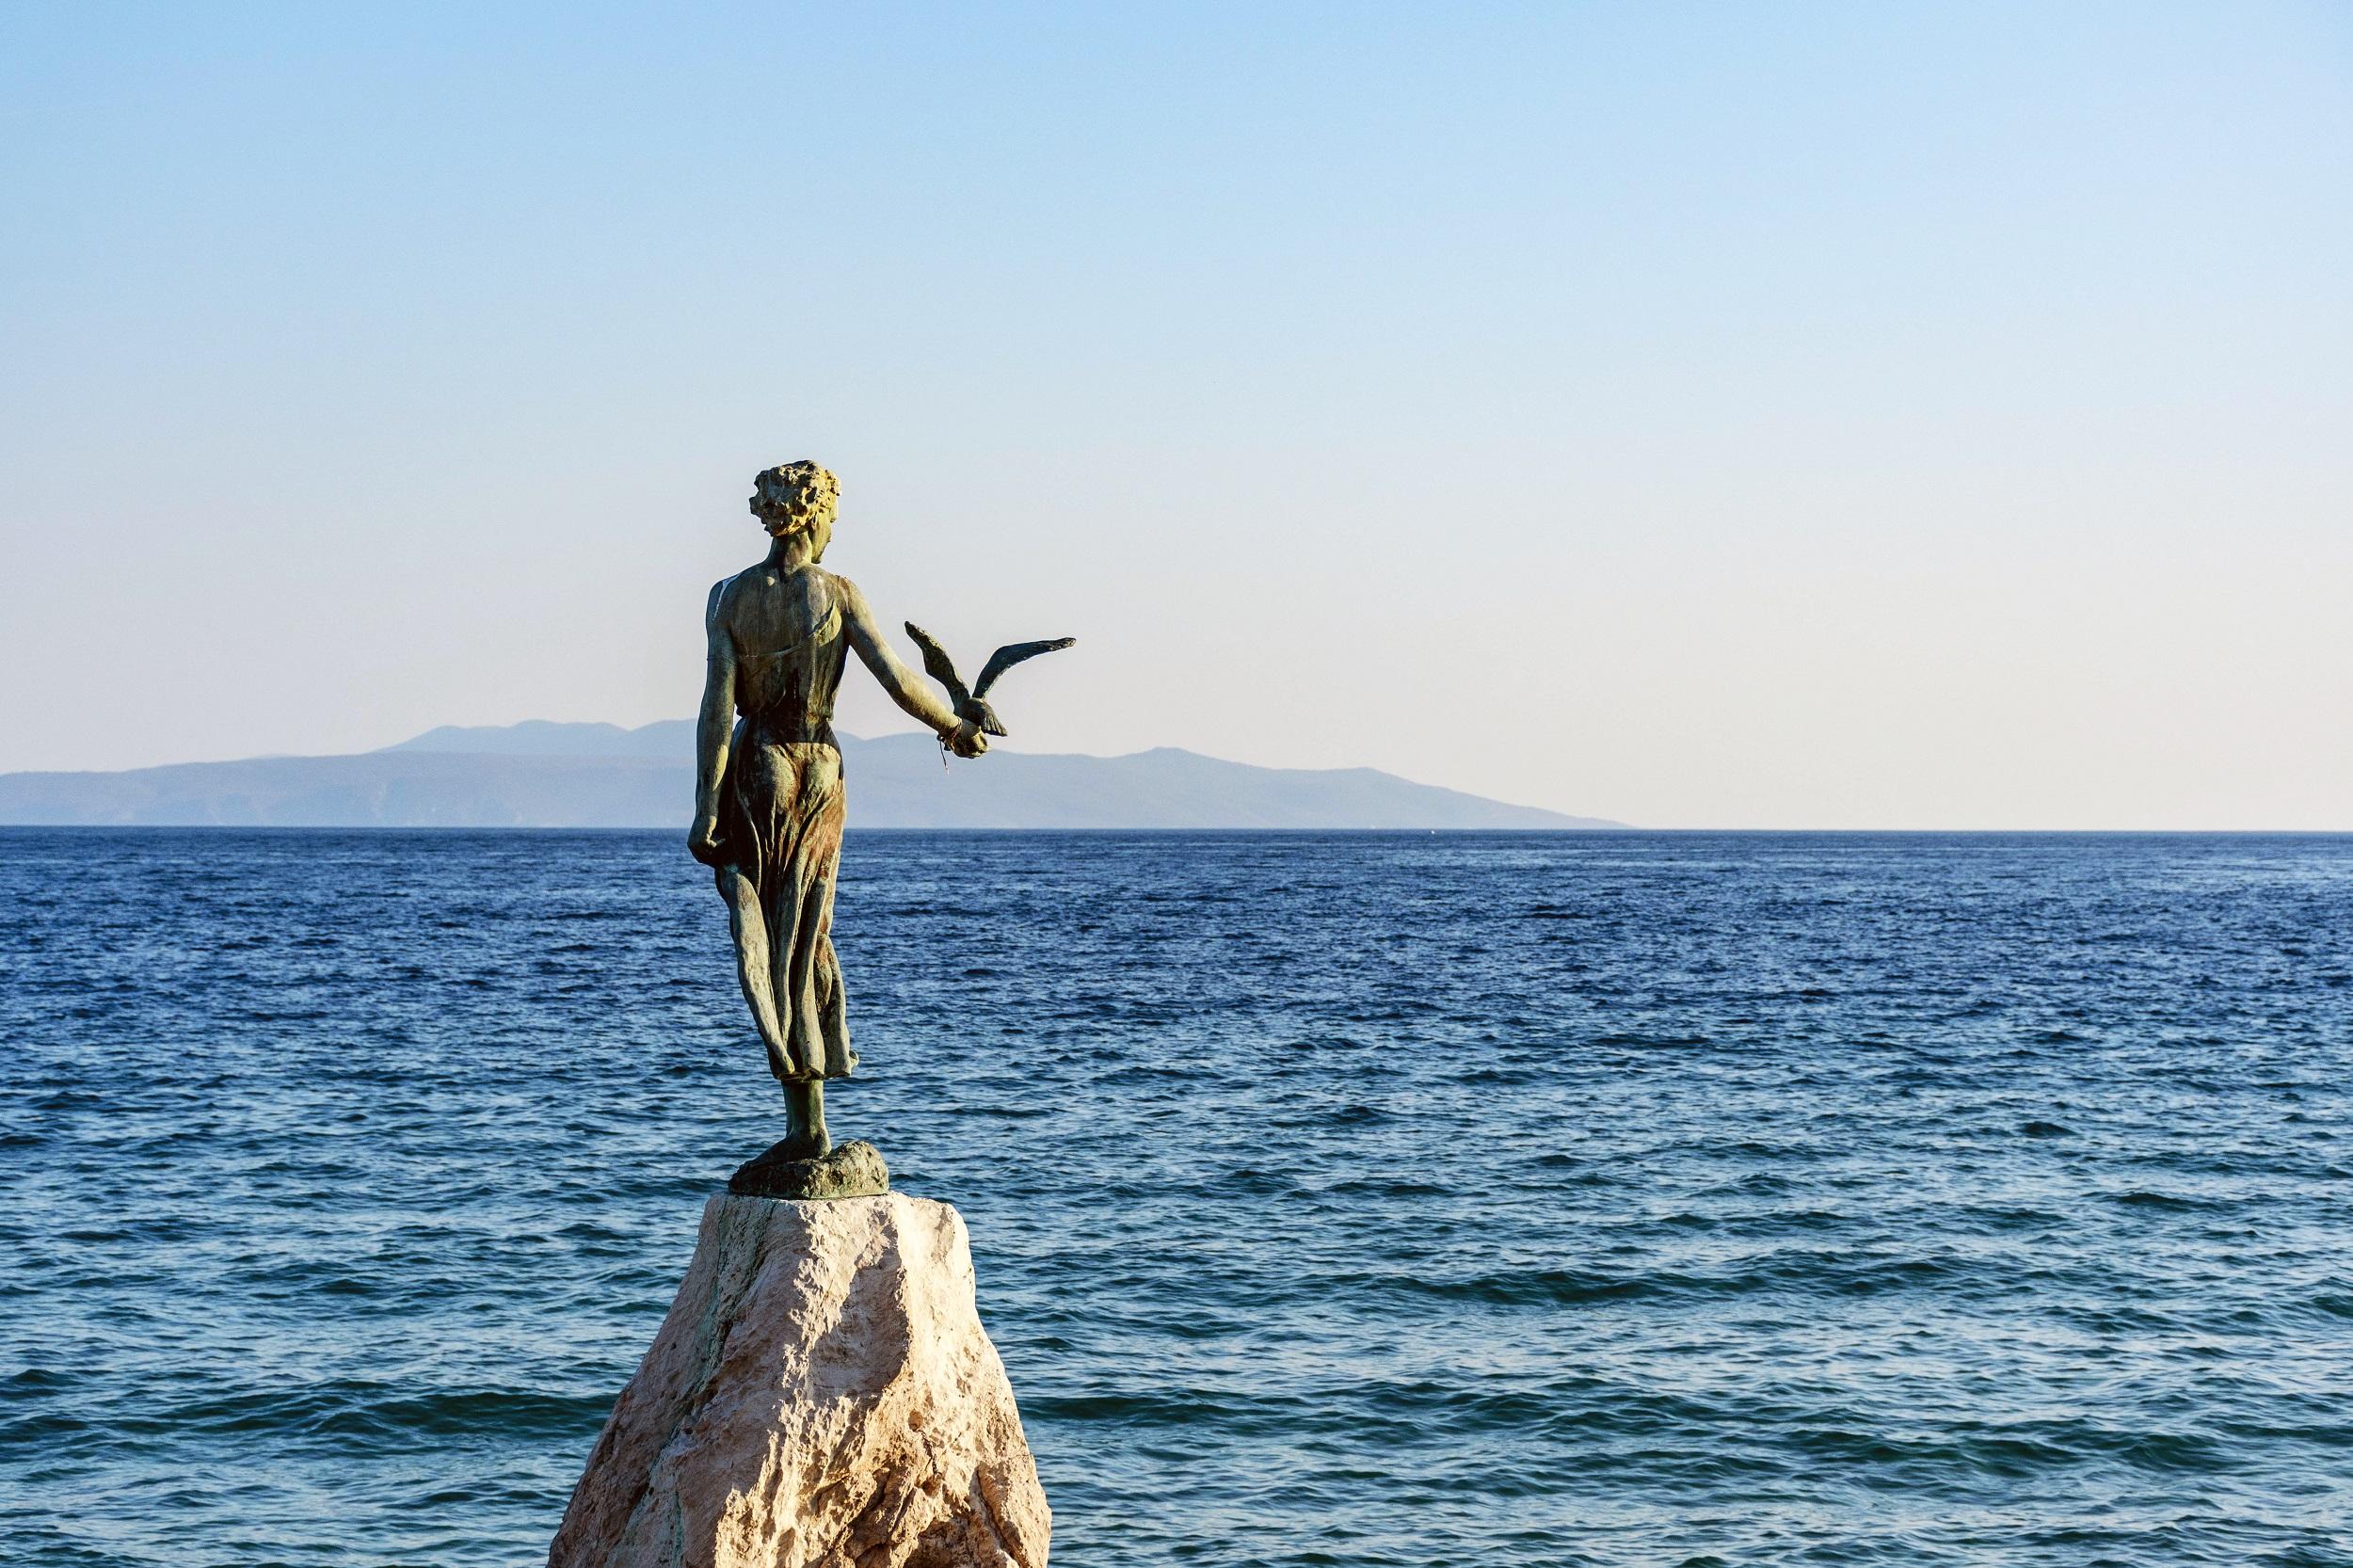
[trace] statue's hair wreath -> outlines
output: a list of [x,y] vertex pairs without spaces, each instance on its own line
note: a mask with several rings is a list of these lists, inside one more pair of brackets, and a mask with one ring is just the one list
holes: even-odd
[[801,460],[766,469],[756,476],[752,511],[778,536],[803,532],[835,510],[840,492],[839,481],[832,472],[813,461]]

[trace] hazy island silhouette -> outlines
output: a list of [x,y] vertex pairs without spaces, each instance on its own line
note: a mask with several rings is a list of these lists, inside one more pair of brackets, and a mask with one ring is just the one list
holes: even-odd
[[[608,724],[530,721],[504,727],[441,727],[376,752],[176,764],[115,772],[24,772],[0,775],[0,825],[683,827],[692,798],[693,721],[680,718],[631,729]],[[852,828],[988,829],[1594,830],[1625,828],[1625,824],[1491,800],[1365,768],[1313,770],[1259,767],[1165,747],[1119,757],[993,752],[988,766],[944,774],[930,735],[897,734],[867,739],[840,736],[846,767],[858,780],[849,816]]]

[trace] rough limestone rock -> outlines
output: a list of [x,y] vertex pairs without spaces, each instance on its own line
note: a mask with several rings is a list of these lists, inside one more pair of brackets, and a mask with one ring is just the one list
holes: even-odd
[[616,1405],[574,1493],[549,1556],[553,1568],[1045,1568],[1050,1518],[1002,1365],[978,1320],[968,1239],[960,1215],[943,1203],[895,1194],[805,1203],[722,1193],[707,1204],[695,1258],[654,1343]]

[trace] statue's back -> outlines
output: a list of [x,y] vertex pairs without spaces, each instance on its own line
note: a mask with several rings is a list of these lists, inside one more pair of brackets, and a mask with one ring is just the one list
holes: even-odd
[[828,574],[812,568],[787,575],[763,563],[730,581],[722,591],[721,613],[735,647],[737,711],[776,741],[833,743],[830,720],[847,649],[840,590]]

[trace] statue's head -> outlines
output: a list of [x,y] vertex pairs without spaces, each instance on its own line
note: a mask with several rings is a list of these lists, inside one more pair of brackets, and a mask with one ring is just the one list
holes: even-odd
[[803,460],[766,469],[757,475],[749,508],[771,536],[780,540],[805,535],[809,541],[811,562],[821,558],[830,538],[840,484],[833,473],[812,461]]

